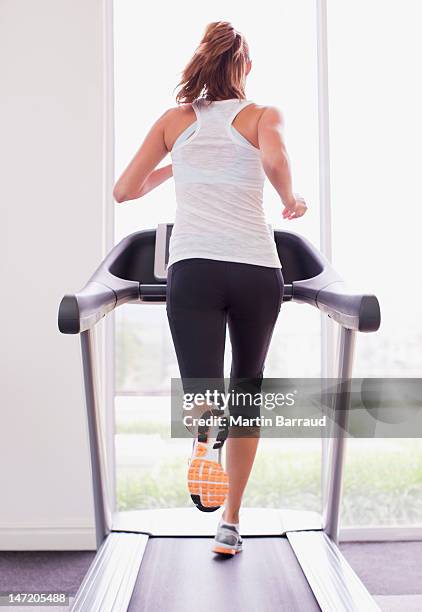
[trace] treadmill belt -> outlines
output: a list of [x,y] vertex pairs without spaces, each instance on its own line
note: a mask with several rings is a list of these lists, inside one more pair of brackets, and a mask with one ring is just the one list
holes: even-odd
[[149,540],[128,610],[132,612],[154,611],[177,612],[222,612],[235,610],[269,612],[310,612],[320,609],[291,548],[287,539],[283,537],[244,538],[244,550],[232,558],[221,558],[211,552],[213,540],[209,538],[188,538],[154,537]]

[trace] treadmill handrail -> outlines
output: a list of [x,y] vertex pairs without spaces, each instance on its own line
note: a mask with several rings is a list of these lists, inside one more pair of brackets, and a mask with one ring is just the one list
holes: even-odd
[[[380,307],[377,297],[373,294],[362,293],[351,288],[347,284],[337,272],[325,256],[307,239],[300,235],[288,231],[289,235],[295,237],[314,260],[322,268],[320,273],[308,279],[293,281],[292,296],[292,301],[306,303],[319,309],[346,329],[363,332],[373,332],[379,329],[381,321]],[[281,234],[288,232],[275,232]]]
[[112,289],[96,282],[89,281],[81,291],[74,294],[66,294],[62,299],[59,307],[58,322],[59,329],[62,333],[69,334],[75,334],[80,333],[94,326],[102,317],[115,308],[116,304],[116,295]]
[[[149,284],[142,284],[137,281],[120,278],[111,273],[109,269],[126,248],[143,233],[148,234],[152,230],[143,230],[129,235],[117,244],[98,267],[84,287],[77,293],[64,295],[59,308],[58,323],[60,332],[68,334],[76,334],[91,328],[104,316],[121,304],[129,302],[163,303],[165,299],[165,283]],[[314,245],[302,236],[276,230],[277,234],[287,233],[297,237],[303,247],[318,264],[321,269],[320,273],[308,279],[293,281],[291,285],[286,285],[285,301],[290,300],[296,302],[306,303],[319,309],[346,329],[363,332],[373,332],[379,328],[381,319],[379,302],[375,295],[356,292],[350,289],[324,256],[316,249]]]
[[330,277],[325,271],[319,275],[311,279],[293,282],[293,296],[292,301],[309,304],[316,307],[338,323],[344,328],[362,332],[373,332],[379,329],[381,321],[380,307],[377,297],[373,294],[361,293],[351,288],[339,277]]
[[62,299],[59,307],[58,320],[58,327],[61,332],[67,334],[75,334],[80,333],[94,326],[104,316],[123,303],[140,301],[140,291],[139,282],[121,279],[110,273],[110,267],[128,246],[142,232],[133,232],[114,246],[94,272],[84,287],[78,292],[74,294],[66,294]]
[[335,281],[320,290],[317,296],[317,302],[318,308],[346,329],[363,332],[374,332],[379,329],[381,322],[380,306],[377,297],[373,294],[359,293],[351,288],[343,281]]

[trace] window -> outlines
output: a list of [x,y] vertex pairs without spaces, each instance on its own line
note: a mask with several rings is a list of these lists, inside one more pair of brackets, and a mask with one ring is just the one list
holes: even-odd
[[[382,325],[379,333],[357,336],[355,377],[419,377],[422,370],[422,329],[419,323],[422,285],[418,268],[420,233],[415,204],[421,200],[420,161],[422,90],[419,76],[422,42],[419,31],[422,9],[420,2],[409,0],[403,3],[359,0],[349,4],[328,0],[328,37],[333,225],[333,258],[335,267],[353,284],[376,294],[381,302]],[[344,498],[343,525],[374,525],[413,524],[420,521],[422,445],[420,440],[389,439],[385,440],[351,440],[348,445]]]

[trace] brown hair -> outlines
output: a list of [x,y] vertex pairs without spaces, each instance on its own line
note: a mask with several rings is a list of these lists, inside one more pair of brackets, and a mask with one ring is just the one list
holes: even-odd
[[234,29],[229,22],[219,21],[208,24],[203,37],[193,56],[183,71],[181,80],[177,86],[181,88],[176,97],[177,103],[190,103],[199,98],[210,101],[234,98],[245,99],[245,90],[246,65],[249,60],[249,48],[243,35]]

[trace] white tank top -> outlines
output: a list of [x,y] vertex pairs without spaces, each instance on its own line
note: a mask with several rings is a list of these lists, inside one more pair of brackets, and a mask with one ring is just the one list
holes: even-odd
[[266,267],[281,268],[272,231],[266,220],[263,208],[263,189],[265,177],[259,150],[237,133],[231,124],[238,113],[252,102],[235,98],[210,103],[200,100],[192,103],[197,119],[193,133],[185,139],[178,137],[171,152],[177,204],[175,221],[169,245],[169,266],[177,261],[189,258],[203,258],[260,265]]

